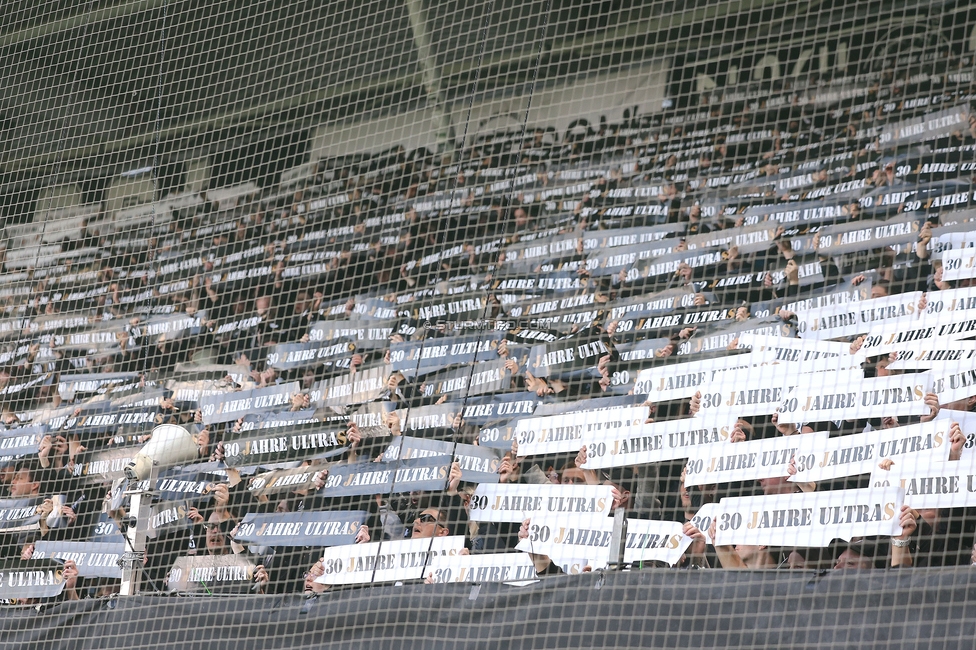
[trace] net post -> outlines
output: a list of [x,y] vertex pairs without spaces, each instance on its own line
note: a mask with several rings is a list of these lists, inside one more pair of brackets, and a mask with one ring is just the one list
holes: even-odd
[[626,510],[622,508],[619,508],[614,511],[613,522],[613,527],[610,545],[610,556],[609,567],[618,569],[621,568],[624,562],[624,556],[627,528]]
[[122,555],[120,562],[122,569],[122,578],[120,590],[120,594],[124,596],[131,596],[137,594],[146,556],[149,518],[151,510],[152,499],[155,494],[154,488],[158,475],[158,464],[154,461],[148,481],[149,488],[144,490],[140,488],[130,491],[131,513],[124,519],[127,526],[124,534],[126,541],[126,549]]

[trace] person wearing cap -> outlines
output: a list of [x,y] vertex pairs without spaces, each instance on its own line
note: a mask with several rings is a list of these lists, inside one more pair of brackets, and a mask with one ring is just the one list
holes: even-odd
[[843,551],[837,558],[833,567],[836,570],[855,569],[865,570],[874,568],[875,564],[875,558],[877,554],[877,544],[872,541],[863,539],[856,539],[851,541]]

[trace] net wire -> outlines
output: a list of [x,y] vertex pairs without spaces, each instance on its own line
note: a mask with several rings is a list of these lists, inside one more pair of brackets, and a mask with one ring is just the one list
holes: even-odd
[[[523,635],[471,624],[471,643],[620,646],[672,643],[821,647],[889,640],[900,611],[918,647],[966,638],[967,627],[924,628],[944,615],[939,596],[931,596],[938,579],[959,586],[976,560],[976,116],[972,112],[976,11],[967,2],[585,2],[575,0],[240,4],[150,1],[10,4],[0,16],[0,616],[13,644],[59,625],[56,612],[95,602],[106,613],[129,601],[141,614],[92,634],[94,646],[164,627],[169,614],[202,635],[206,609],[223,602],[242,615],[272,598],[332,625],[330,607],[363,603],[364,611],[397,622],[429,601],[444,618],[491,592],[484,619],[504,624],[532,594],[543,603],[621,598],[652,583],[684,591],[658,602],[652,592],[628,604],[644,628],[555,607]],[[394,638],[419,645],[456,642],[458,629],[373,625],[358,617],[311,640],[268,624],[217,623],[212,638],[297,645]],[[835,627],[824,622],[788,619],[768,631],[747,617],[735,636],[716,632],[743,594],[789,617],[803,611],[864,618]],[[838,598],[803,609],[769,596],[825,576]],[[936,599],[936,613],[883,606],[886,588],[906,598]],[[970,612],[967,594],[943,597]]]

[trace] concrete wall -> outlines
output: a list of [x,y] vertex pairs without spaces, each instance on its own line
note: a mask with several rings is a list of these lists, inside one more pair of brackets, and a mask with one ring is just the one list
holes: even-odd
[[154,186],[152,173],[145,173],[138,176],[128,177],[121,177],[113,181],[106,193],[105,213],[107,217],[114,218],[115,213],[122,209],[154,201]]
[[204,191],[209,188],[210,174],[210,158],[200,158],[186,161],[186,189],[198,192]]
[[80,188],[76,184],[71,183],[63,185],[55,185],[46,187],[40,190],[37,201],[35,210],[35,214],[42,214],[49,211],[78,206],[82,205],[82,193]]

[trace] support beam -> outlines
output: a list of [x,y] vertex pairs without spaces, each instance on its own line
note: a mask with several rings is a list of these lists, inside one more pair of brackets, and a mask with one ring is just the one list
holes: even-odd
[[450,113],[445,109],[439,73],[437,68],[436,59],[431,51],[429,34],[427,28],[426,14],[423,7],[422,0],[405,0],[408,11],[414,44],[417,51],[427,97],[427,105],[433,111],[437,125],[437,133],[438,153],[454,151],[456,137],[451,119]]
[[67,17],[14,31],[0,35],[0,49],[23,42],[97,23],[118,18],[143,11],[152,10],[168,4],[172,0],[137,0],[100,8],[87,14],[84,9],[88,4],[81,2],[77,3],[77,12]]

